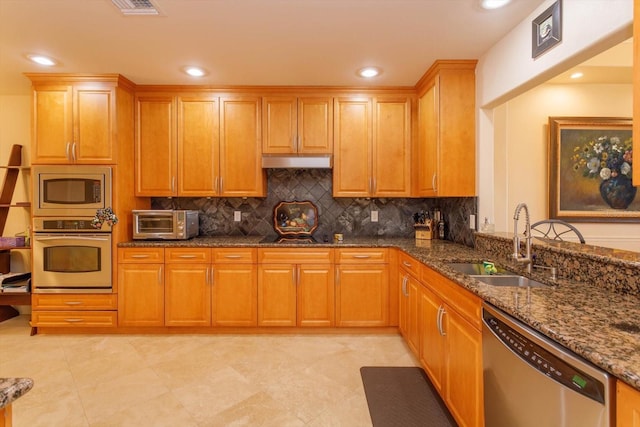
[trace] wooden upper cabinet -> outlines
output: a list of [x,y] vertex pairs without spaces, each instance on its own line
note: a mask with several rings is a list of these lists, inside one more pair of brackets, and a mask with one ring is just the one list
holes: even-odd
[[370,167],[371,163],[371,142],[372,100],[368,98],[336,98],[334,102],[335,119],[334,124],[334,156],[333,179],[333,197],[366,197],[370,195],[371,185]]
[[333,106],[331,97],[300,97],[290,96],[286,97],[271,96],[262,98],[263,129],[262,140],[262,154],[331,154],[333,150]]
[[215,196],[219,194],[220,160],[219,137],[219,98],[178,97],[177,154],[177,192],[179,196],[187,197],[206,196]]
[[176,100],[172,95],[154,94],[145,94],[136,97],[136,127],[135,150],[135,196],[148,196],[169,197],[177,195],[175,182],[177,165],[177,147],[175,143],[176,133]]
[[410,195],[411,189],[411,100],[407,97],[378,97],[374,103],[374,128],[372,146],[372,196],[379,197],[406,197]]
[[[118,125],[118,106],[117,97],[132,97],[132,90],[129,86],[130,82],[118,75],[109,75],[92,77],[79,75],[27,74],[33,84],[33,129],[32,164],[116,164]],[[131,118],[124,118],[130,123]]]
[[260,97],[240,96],[222,97],[220,103],[220,195],[227,197],[264,197],[266,193],[266,173],[261,166],[261,151],[260,147],[261,137],[261,101]]
[[414,147],[416,153],[417,163],[414,174],[414,187],[411,195],[419,197],[455,197],[476,196],[475,119],[475,60],[461,60],[459,61],[436,61],[417,85],[419,97],[418,128],[418,139]]
[[221,98],[206,94],[142,93],[136,97],[136,196],[173,197],[208,197],[215,196],[238,197],[258,197],[266,195],[266,175],[261,167],[260,138],[260,97],[237,97]]
[[334,197],[405,197],[410,195],[411,189],[411,98],[407,96],[393,97],[363,98],[336,98],[334,105],[335,118],[334,127],[334,168],[333,191]]

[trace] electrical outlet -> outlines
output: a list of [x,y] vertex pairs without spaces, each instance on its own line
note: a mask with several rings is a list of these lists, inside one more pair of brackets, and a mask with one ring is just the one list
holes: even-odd
[[240,222],[241,220],[241,211],[234,211],[234,222]]
[[477,229],[476,228],[476,215],[474,214],[470,214],[469,221],[469,228],[473,230]]
[[371,222],[378,222],[379,218],[378,215],[378,211],[374,211],[376,210],[372,211],[371,212]]

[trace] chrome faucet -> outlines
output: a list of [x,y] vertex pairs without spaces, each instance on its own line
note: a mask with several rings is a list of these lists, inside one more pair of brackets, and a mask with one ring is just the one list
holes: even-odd
[[[530,275],[532,271],[531,240],[531,234],[530,217],[527,205],[524,203],[517,204],[514,214],[514,233],[513,242],[514,250],[512,256],[518,262],[527,263],[527,271]],[[520,239],[518,235],[518,223],[520,212],[523,208],[525,212],[526,226],[525,232],[526,242],[526,253],[525,257],[520,257]]]

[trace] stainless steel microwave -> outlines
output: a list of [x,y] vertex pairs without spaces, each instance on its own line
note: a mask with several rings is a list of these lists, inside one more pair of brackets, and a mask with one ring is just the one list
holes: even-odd
[[33,216],[93,217],[98,209],[104,209],[112,206],[112,169],[108,166],[58,165],[35,165],[31,168],[33,173],[34,199]]
[[133,210],[133,239],[164,240],[186,240],[199,235],[199,219],[197,210]]

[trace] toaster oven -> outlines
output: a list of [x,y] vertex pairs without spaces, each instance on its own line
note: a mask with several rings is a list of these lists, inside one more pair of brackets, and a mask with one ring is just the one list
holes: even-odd
[[199,235],[199,222],[197,210],[133,210],[133,239],[144,240],[186,240]]

